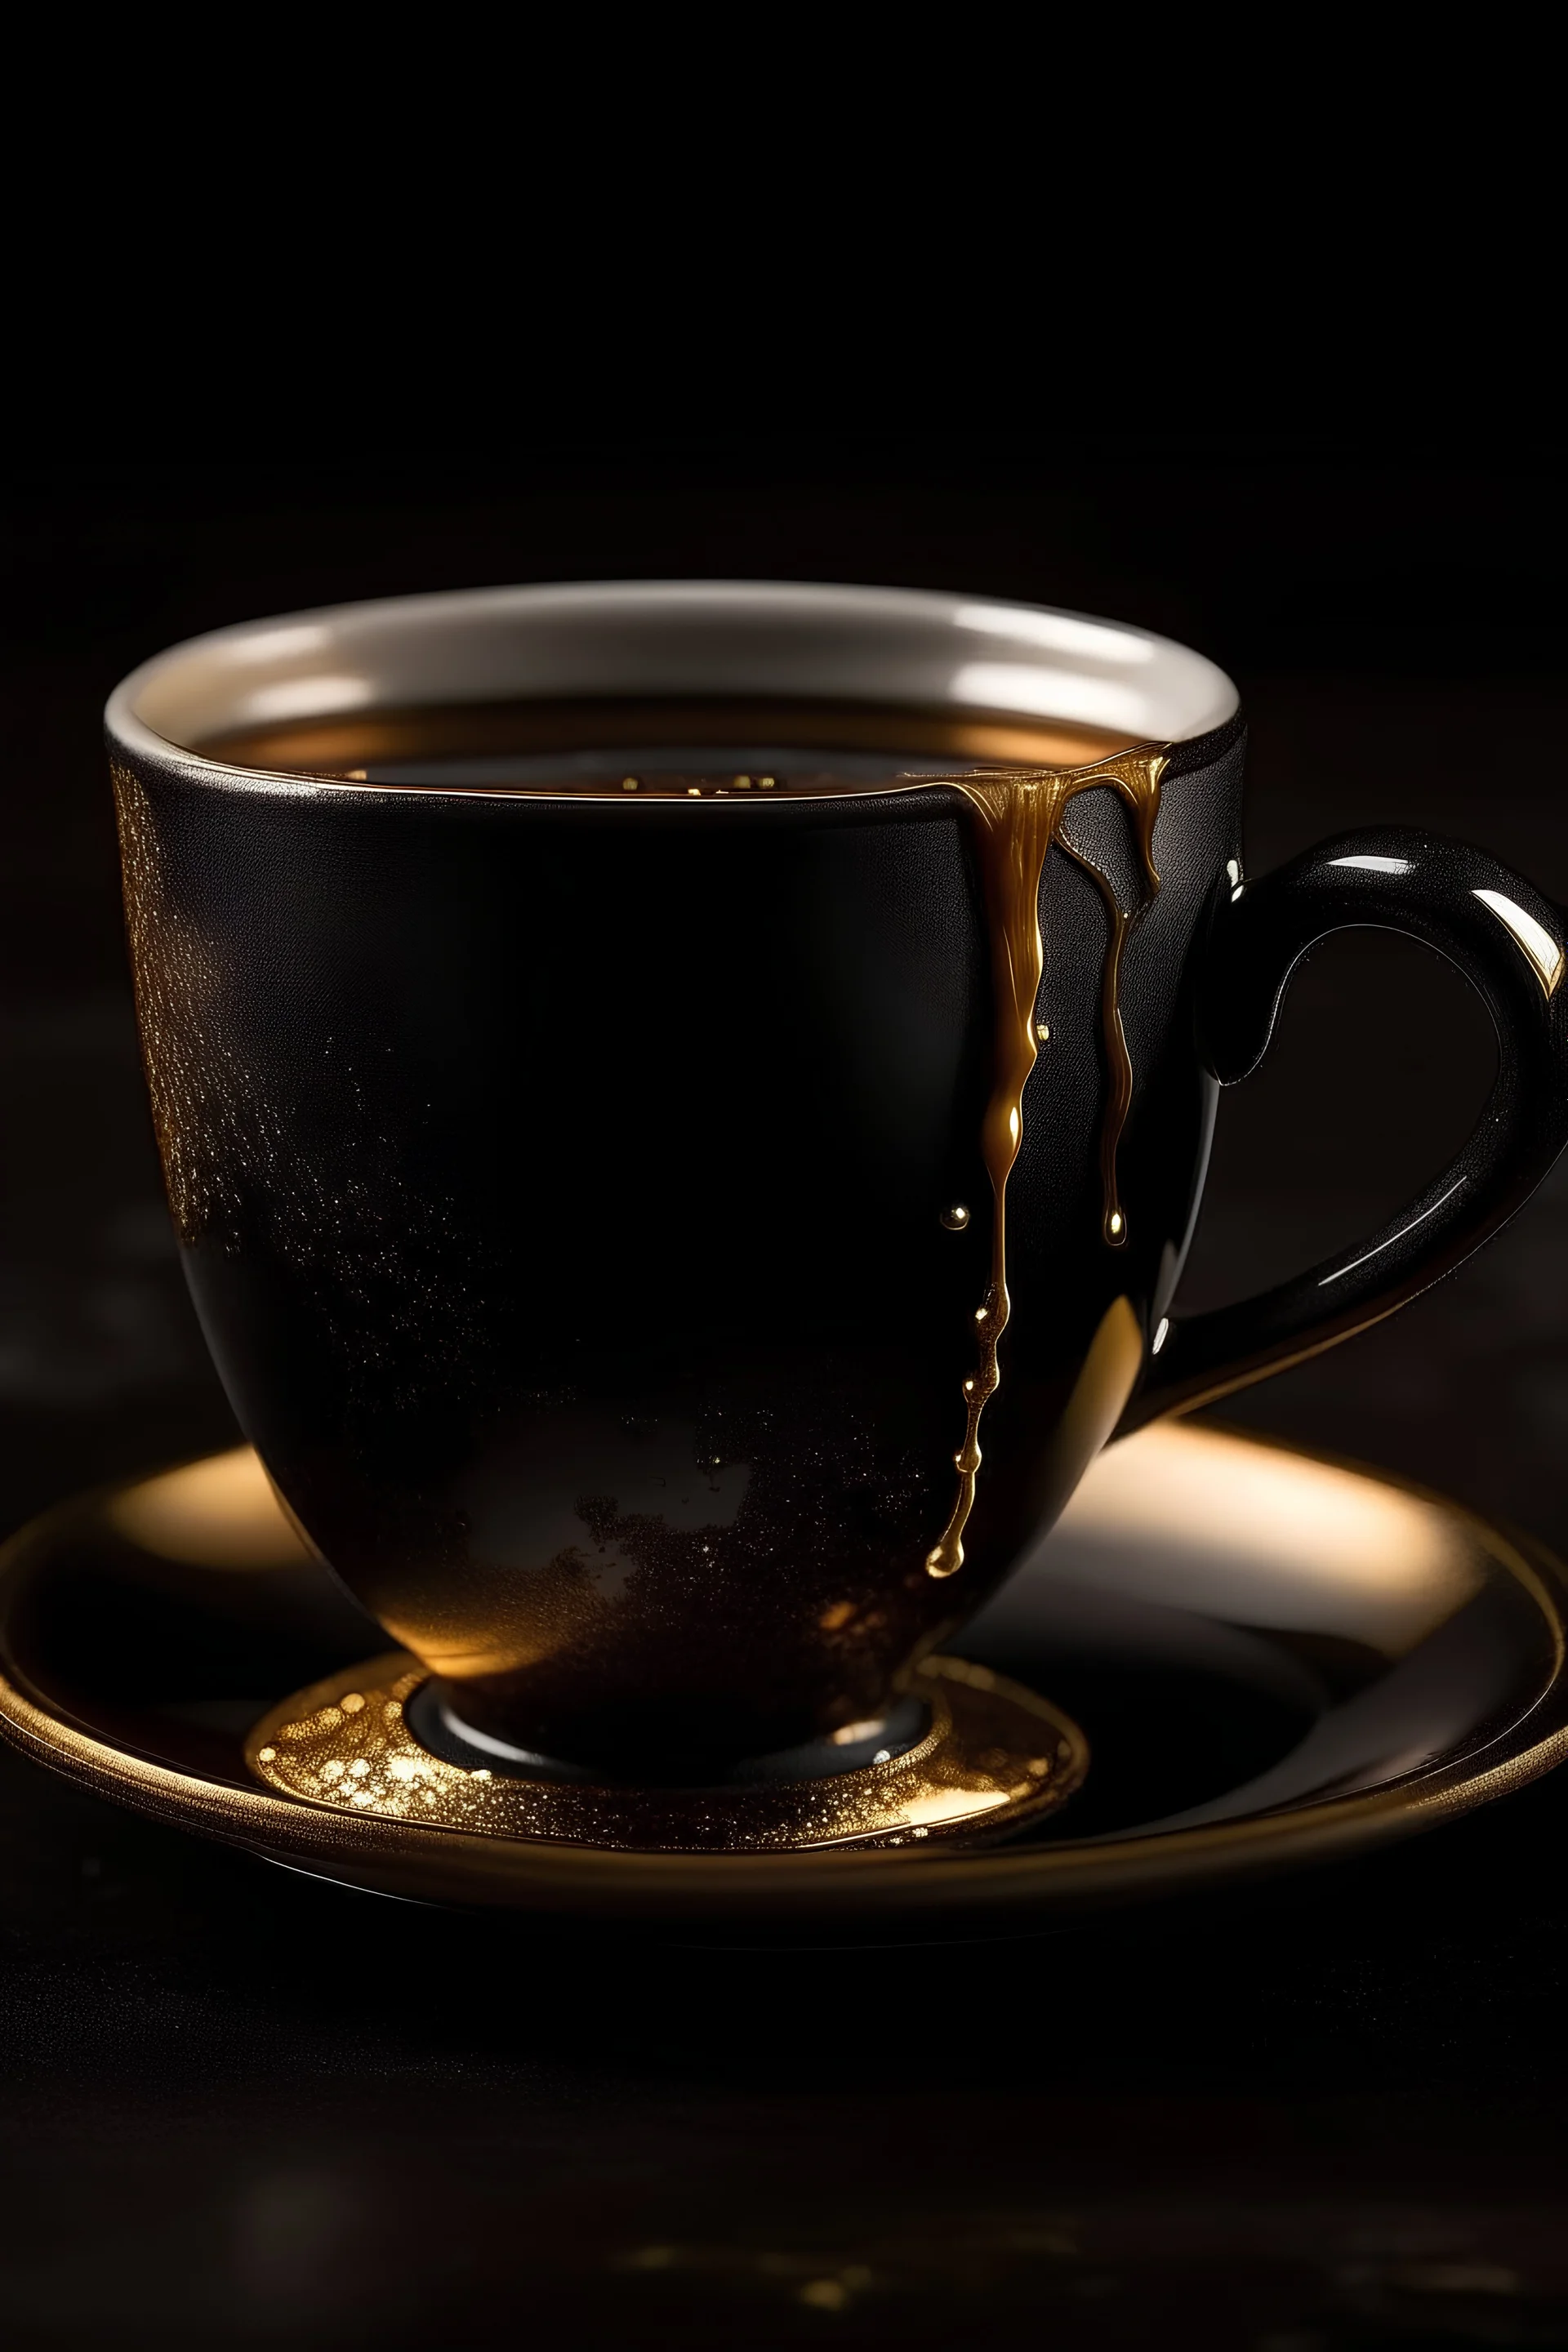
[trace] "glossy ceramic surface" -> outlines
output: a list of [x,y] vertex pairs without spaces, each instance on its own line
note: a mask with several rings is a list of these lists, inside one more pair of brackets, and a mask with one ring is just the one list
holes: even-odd
[[416,1899],[527,1911],[578,1927],[635,1923],[655,1933],[944,1935],[1021,1928],[1076,1904],[1125,1900],[1329,1856],[1436,1824],[1547,1769],[1567,1748],[1562,1572],[1546,1554],[1444,1502],[1363,1472],[1206,1427],[1163,1426],[1112,1448],[1090,1472],[1054,1537],[964,1636],[965,1655],[1049,1696],[1085,1727],[1093,1757],[1086,1784],[1063,1810],[1001,1847],[747,1855],[633,1853],[363,1818],[260,1789],[245,1763],[246,1735],[289,1691],[373,1654],[377,1633],[301,1551],[248,1452],[214,1458],[67,1507],[13,1540],[0,1577],[0,1717],[8,1735],[39,1760],[118,1801],[331,1879]]
[[[1111,1428],[1257,1377],[1387,1312],[1495,1230],[1551,1163],[1568,1118],[1561,929],[1554,910],[1495,861],[1420,836],[1359,835],[1254,884],[1239,869],[1242,738],[1232,688],[1203,657],[1112,622],[883,591],[658,583],[409,600],[258,624],[174,650],[126,682],[110,706],[131,932],[155,1121],[190,1283],[229,1395],[297,1520],[394,1638],[447,1679],[469,1726],[621,1778],[681,1779],[878,1717],[925,1651],[950,1639],[1041,1538]],[[1171,1308],[1200,1190],[1216,1087],[1257,1059],[1290,969],[1316,938],[1362,920],[1411,930],[1453,955],[1488,1000],[1503,1043],[1500,1085],[1466,1157],[1391,1227],[1261,1303],[1184,1322]],[[420,699],[482,734],[500,696],[556,718],[682,697],[833,756],[811,790],[588,793],[534,780],[398,784],[375,768]],[[1008,763],[987,782],[905,769],[840,792],[833,726],[939,767]],[[1072,723],[1149,739],[1124,754],[1066,753],[1028,730]],[[306,773],[267,770],[266,731],[304,728]]]

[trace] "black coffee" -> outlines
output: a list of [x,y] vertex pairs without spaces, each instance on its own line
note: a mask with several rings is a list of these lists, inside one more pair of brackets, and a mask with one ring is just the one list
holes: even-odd
[[862,707],[671,700],[458,705],[269,725],[208,740],[197,747],[208,757],[274,772],[397,787],[593,796],[739,797],[876,792],[967,767],[1079,768],[1126,748],[1125,740],[1105,730],[1050,721],[955,719],[950,715]]

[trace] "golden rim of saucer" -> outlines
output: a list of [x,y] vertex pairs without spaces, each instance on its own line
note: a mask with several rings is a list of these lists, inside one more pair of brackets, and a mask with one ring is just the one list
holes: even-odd
[[431,1830],[647,1853],[781,1854],[845,1847],[917,1847],[931,1840],[1003,1836],[1061,1805],[1085,1779],[1089,1748],[1077,1725],[1044,1699],[980,1664],[937,1655],[921,1664],[910,1685],[930,1712],[927,1731],[910,1748],[854,1769],[808,1780],[694,1789],[552,1780],[454,1763],[429,1751],[409,1729],[405,1707],[428,1675],[406,1653],[393,1653],[316,1683],[263,1716],[246,1741],[246,1761],[259,1781],[291,1800],[364,1821],[395,1822]]

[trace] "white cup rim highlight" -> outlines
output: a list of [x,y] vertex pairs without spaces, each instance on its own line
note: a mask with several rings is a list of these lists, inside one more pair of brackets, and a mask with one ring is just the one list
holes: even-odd
[[759,697],[847,701],[1110,729],[1129,743],[1187,741],[1222,726],[1238,709],[1237,688],[1218,667],[1190,648],[1127,624],[1047,608],[954,594],[886,588],[730,581],[655,581],[500,587],[366,601],[243,623],[178,644],[136,669],[112,693],[105,714],[110,740],[134,755],[218,775],[240,772],[195,748],[241,730],[420,705],[657,695]]

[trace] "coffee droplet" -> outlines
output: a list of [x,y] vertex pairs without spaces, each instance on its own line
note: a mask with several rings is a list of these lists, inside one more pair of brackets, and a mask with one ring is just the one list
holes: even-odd
[[1041,1043],[1048,1042],[1050,1034],[1048,1024],[1043,1021],[1037,1024],[1037,1036]]
[[955,1232],[963,1230],[970,1224],[970,1212],[967,1206],[961,1202],[953,1202],[943,1209],[941,1213],[941,1222],[944,1228]]
[[752,780],[749,774],[736,774],[733,779],[734,788],[740,790],[751,790]]
[[638,781],[636,777],[628,776],[622,781],[622,789],[626,792],[636,792],[638,788]]

